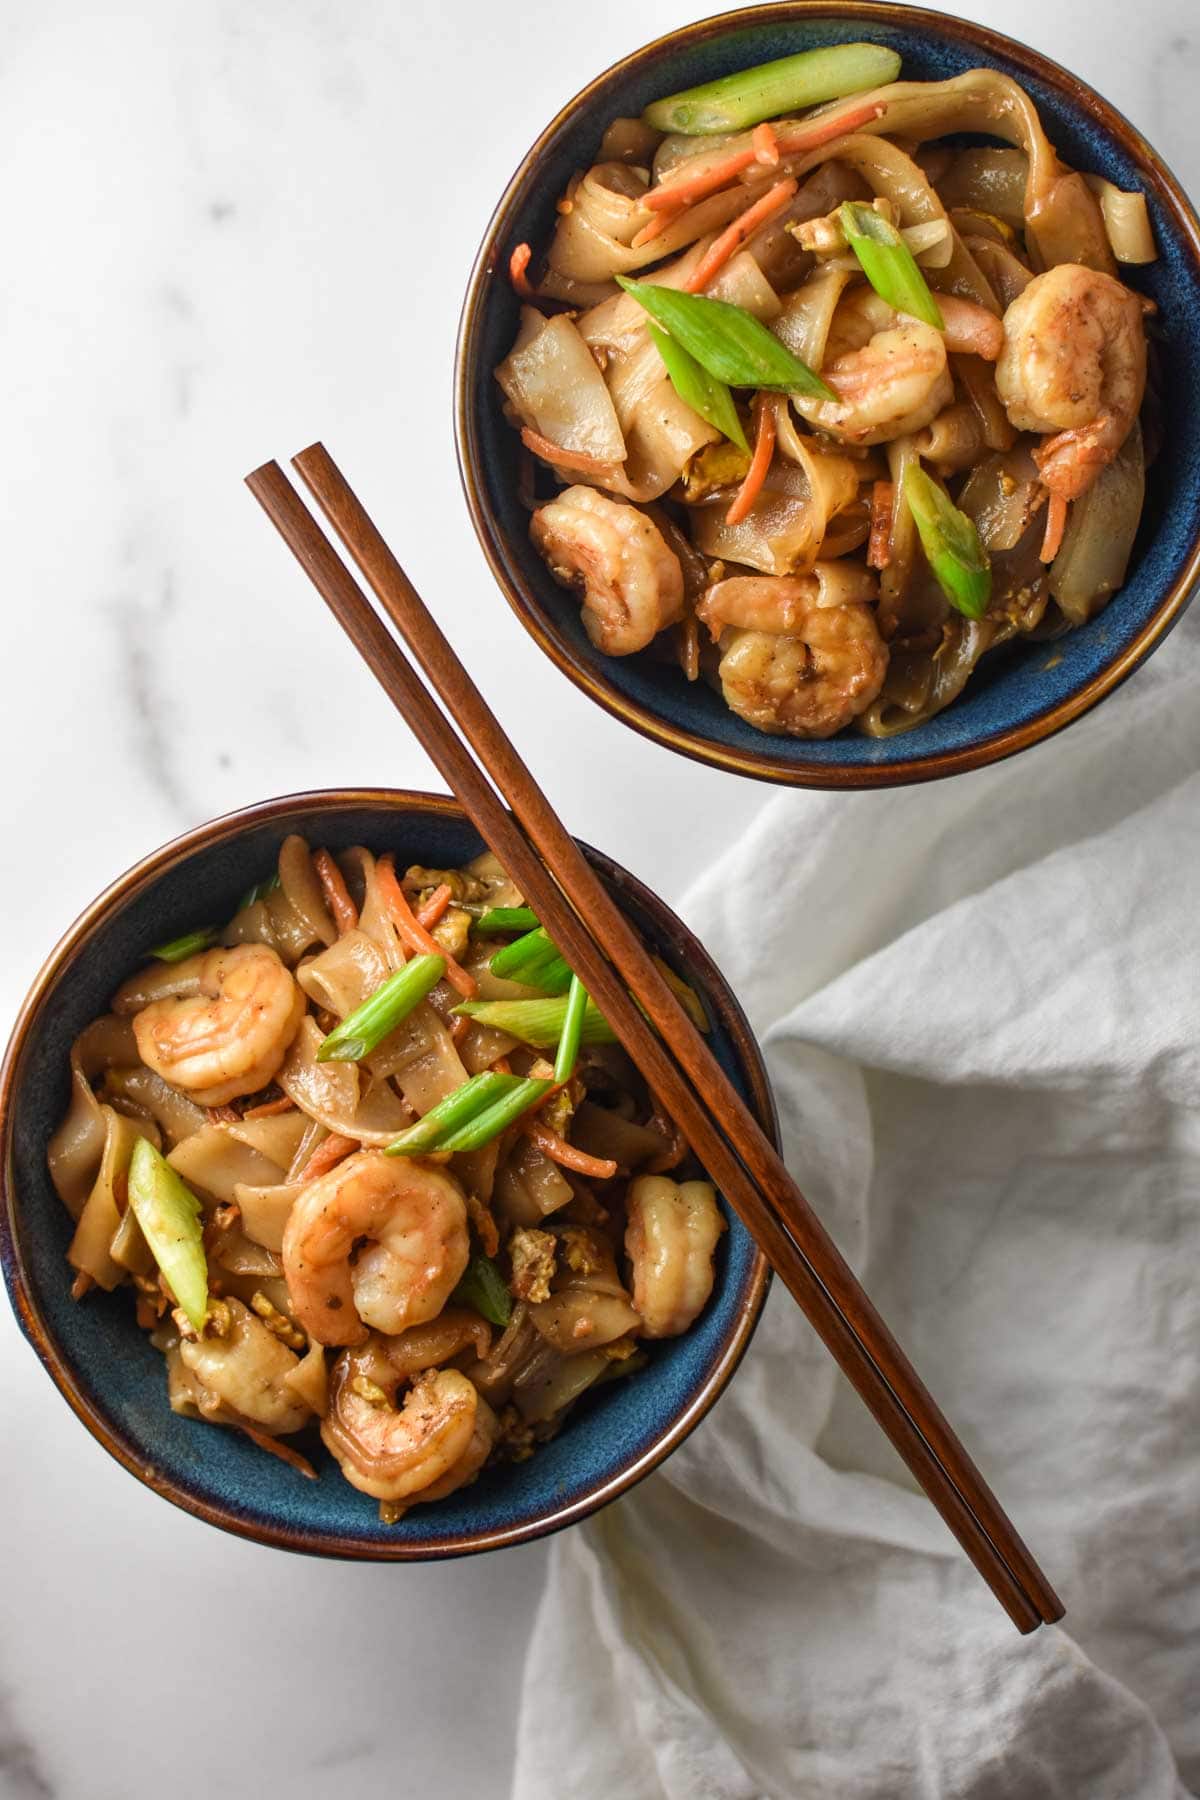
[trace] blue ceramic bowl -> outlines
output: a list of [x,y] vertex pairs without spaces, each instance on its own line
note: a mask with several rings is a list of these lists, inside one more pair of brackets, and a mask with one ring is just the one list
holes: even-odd
[[[430,866],[455,866],[480,852],[482,841],[453,801],[414,792],[327,791],[269,801],[210,823],[162,848],[125,874],[84,913],[51,954],[21,1012],[0,1075],[1,1186],[0,1255],[16,1317],[61,1392],[98,1440],[146,1485],[203,1519],[262,1543],[319,1554],[385,1560],[449,1556],[520,1543],[577,1520],[618,1495],[656,1466],[699,1423],[731,1377],[757,1323],[769,1278],[765,1260],[736,1218],[721,1243],[714,1297],[690,1333],[653,1347],[647,1368],[582,1403],[559,1436],[527,1463],[497,1468],[445,1501],[413,1509],[397,1526],[380,1525],[377,1504],[350,1486],[322,1450],[319,1481],[310,1483],[236,1434],[177,1416],[168,1408],[163,1363],[134,1322],[128,1291],[71,1301],[67,1250],[72,1225],[47,1176],[46,1145],[66,1106],[70,1042],[144,957],[144,946],[172,938],[202,919],[228,917],[248,882],[274,865],[282,839],[293,831],[336,849],[360,842]],[[739,1006],[707,954],[671,911],[617,864],[584,846],[590,859],[643,935],[699,991],[711,1021],[713,1049],[769,1133],[778,1131],[762,1059]]]
[[[460,328],[456,407],[459,462],[475,527],[501,588],[527,629],[575,684],[636,730],[699,760],[761,779],[812,787],[872,787],[936,778],[992,762],[1053,734],[1102,699],[1158,645],[1185,608],[1200,566],[1200,225],[1175,178],[1136,130],[1095,91],[1057,65],[1003,35],[954,17],[903,5],[800,1],[721,15],[676,31],[628,57],[593,82],[546,128],[518,169],[489,226],[470,283]],[[605,125],[617,115],[637,115],[651,99],[803,48],[866,37],[896,48],[909,78],[944,79],[976,66],[996,67],[1022,83],[1036,101],[1051,140],[1070,164],[1146,192],[1160,255],[1157,263],[1124,276],[1159,304],[1164,391],[1163,448],[1149,476],[1145,511],[1125,586],[1100,617],[1052,644],[1017,643],[986,658],[961,697],[941,715],[901,736],[879,741],[849,732],[824,742],[766,737],[735,716],[704,683],[686,684],[676,668],[646,656],[602,657],[583,633],[577,603],[554,583],[528,540],[528,515],[517,498],[517,436],[504,420],[494,371],[516,334],[518,305],[505,270],[517,243],[545,244],[552,232],[555,202],[572,174],[592,161]]]

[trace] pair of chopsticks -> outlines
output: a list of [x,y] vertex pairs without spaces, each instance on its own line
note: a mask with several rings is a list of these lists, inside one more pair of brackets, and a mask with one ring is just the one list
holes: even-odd
[[292,459],[294,467],[441,701],[434,699],[277,462],[269,462],[247,477],[247,484],[487,842],[517,884],[718,1187],[724,1194],[1019,1631],[1062,1618],[1064,1608],[982,1476],[746,1106],[550,804],[332,458],[319,442]]

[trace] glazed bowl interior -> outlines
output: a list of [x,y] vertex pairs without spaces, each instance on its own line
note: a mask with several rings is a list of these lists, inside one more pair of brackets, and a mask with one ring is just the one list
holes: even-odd
[[[66,1253],[72,1225],[48,1178],[45,1146],[66,1107],[70,1042],[154,945],[208,920],[230,917],[244,888],[273,869],[282,839],[293,831],[336,850],[359,842],[429,866],[457,866],[480,852],[482,841],[454,803],[430,796],[372,791],[307,795],[266,803],[202,828],[140,864],[89,909],[50,958],[15,1031],[3,1080],[5,1209],[0,1224],[5,1273],[19,1320],[65,1396],[100,1441],[143,1481],[201,1517],[263,1542],[320,1553],[385,1558],[448,1555],[524,1541],[585,1515],[645,1474],[698,1422],[732,1374],[758,1317],[766,1285],[765,1261],[736,1219],[722,1239],[714,1296],[692,1332],[654,1347],[647,1368],[582,1402],[558,1437],[523,1464],[500,1466],[443,1502],[413,1508],[398,1525],[381,1526],[376,1503],[349,1486],[322,1448],[314,1483],[235,1433],[173,1415],[167,1403],[163,1360],[136,1326],[128,1291],[72,1302]],[[590,849],[588,855],[641,931],[704,997],[715,1053],[771,1132],[775,1121],[762,1062],[737,1003],[703,951],[667,907],[615,864]]]
[[[959,19],[904,6],[837,4],[783,4],[749,9],[682,29],[636,53],[597,79],[548,127],[518,171],[489,227],[465,303],[459,343],[457,424],[460,465],[476,529],[502,590],[532,635],[578,685],[625,722],[679,751],[744,774],[810,786],[873,786],[941,776],[997,759],[1051,734],[1104,696],[1154,648],[1182,611],[1200,568],[1200,229],[1174,178],[1136,131],[1086,84],[1010,39]],[[585,637],[577,600],[555,584],[529,540],[528,515],[518,496],[518,437],[504,418],[493,370],[513,344],[520,307],[506,276],[509,253],[521,241],[541,249],[554,231],[555,203],[572,175],[592,163],[605,125],[618,115],[637,115],[651,99],[790,52],[865,37],[892,47],[903,57],[903,77],[940,81],[982,64],[1020,81],[1034,99],[1051,140],[1068,164],[1146,193],[1160,258],[1155,264],[1121,273],[1159,308],[1155,329],[1162,367],[1162,444],[1148,477],[1146,505],[1124,589],[1095,620],[1052,643],[1017,643],[985,657],[961,696],[939,715],[906,733],[881,741],[849,731],[825,741],[768,737],[745,724],[702,680],[688,685],[676,665],[649,654],[604,658]]]

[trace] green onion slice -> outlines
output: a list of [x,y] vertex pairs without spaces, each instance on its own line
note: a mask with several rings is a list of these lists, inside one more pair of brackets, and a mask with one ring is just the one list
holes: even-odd
[[902,63],[898,54],[877,43],[858,42],[814,49],[753,67],[655,101],[644,110],[643,119],[655,130],[690,135],[737,132],[769,119],[895,81]]
[[490,1257],[478,1254],[471,1257],[466,1270],[451,1296],[451,1301],[471,1307],[496,1327],[508,1326],[512,1311],[512,1299],[497,1265]]
[[499,1098],[514,1090],[521,1077],[491,1070],[476,1075],[435,1106],[387,1147],[386,1155],[421,1155],[437,1148],[446,1134],[474,1118]]
[[133,1149],[129,1170],[128,1199],[146,1242],[174,1297],[197,1332],[203,1331],[208,1305],[207,1261],[203,1245],[201,1204],[177,1173],[146,1138],[139,1138]]
[[260,882],[253,885],[245,892],[238,902],[236,910],[240,912],[280,888],[281,884],[279,875],[277,870],[274,874]]
[[513,1074],[486,1071],[471,1078],[393,1141],[384,1153],[390,1155],[424,1155],[436,1150],[458,1150],[479,1148],[493,1138],[552,1085],[548,1080],[528,1080]]
[[152,949],[148,954],[166,963],[176,963],[212,946],[218,937],[217,927],[204,927],[185,934],[176,939]]
[[968,618],[979,619],[985,614],[991,591],[991,567],[974,522],[953,504],[944,491],[917,463],[904,472],[904,495],[916,524],[926,558],[949,603]]
[[728,385],[709,374],[690,352],[652,323],[649,327],[650,335],[662,359],[673,387],[683,402],[745,452],[749,453],[749,446]]
[[473,931],[480,935],[496,935],[512,932],[526,932],[537,927],[540,922],[532,909],[525,907],[495,908],[484,913],[473,925]]
[[946,329],[941,312],[915,259],[899,231],[870,205],[860,202],[844,202],[839,209],[839,216],[845,236],[872,288],[890,305],[940,330]]
[[[456,1014],[470,1017],[504,1032],[535,1048],[548,1049],[557,1046],[563,1034],[569,997],[563,996],[546,999],[479,1001],[462,1002],[454,1010]],[[590,996],[584,1010],[580,1039],[584,1045],[616,1042],[615,1035]]]
[[749,312],[734,304],[657,285],[638,283],[618,274],[614,279],[711,375],[732,386],[787,392],[832,401],[837,398],[822,380]]
[[574,1070],[580,1045],[580,1038],[589,995],[578,976],[573,974],[568,994],[562,1031],[557,1048],[554,1070],[555,1083],[567,1082]]
[[540,989],[551,995],[566,993],[571,981],[571,970],[543,927],[538,927],[497,951],[490,959],[490,969],[498,976]]
[[468,1152],[482,1148],[498,1136],[547,1093],[554,1084],[548,1079],[530,1078],[517,1078],[517,1086],[469,1121],[444,1135],[437,1148],[456,1152]]
[[358,1062],[372,1052],[392,1030],[402,1022],[436,985],[445,973],[445,958],[434,955],[418,955],[394,972],[323,1040],[316,1053],[317,1061]]

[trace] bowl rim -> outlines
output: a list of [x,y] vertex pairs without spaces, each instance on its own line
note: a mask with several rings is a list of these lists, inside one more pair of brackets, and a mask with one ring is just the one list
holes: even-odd
[[1034,717],[954,749],[916,755],[887,763],[846,765],[782,758],[768,747],[748,749],[723,745],[663,718],[646,705],[623,694],[579,654],[548,616],[522,574],[508,566],[502,538],[485,491],[473,396],[478,384],[482,324],[492,279],[514,214],[552,141],[611,84],[641,70],[672,49],[763,24],[828,18],[906,24],[941,37],[966,41],[985,56],[1004,57],[1093,117],[1134,155],[1187,242],[1200,291],[1200,219],[1174,173],[1136,127],[1087,82],[1041,52],[991,28],[957,16],[888,0],[774,0],[768,3],[715,14],[663,34],[603,70],[559,110],[522,159],[494,209],[472,267],[459,321],[454,370],[454,430],[459,474],[472,523],[495,581],[524,627],[563,674],[614,717],[646,737],[699,762],[754,779],[812,789],[874,789],[941,779],[998,762],[1054,735],[1103,700],[1157,647],[1184,611],[1200,576],[1200,531],[1193,540],[1181,568],[1131,642],[1074,691]]
[[[7,1290],[19,1326],[62,1395],[99,1444],[146,1487],[201,1520],[262,1545],[337,1559],[384,1562],[431,1560],[478,1553],[528,1542],[566,1527],[607,1505],[657,1467],[701,1422],[732,1378],[758,1323],[771,1277],[765,1254],[757,1248],[749,1269],[746,1294],[711,1370],[688,1404],[642,1454],[624,1461],[575,1500],[536,1518],[451,1538],[432,1533],[417,1541],[371,1542],[346,1534],[316,1538],[300,1527],[244,1517],[198,1493],[157,1464],[132,1435],[103,1416],[80,1381],[39,1306],[21,1249],[20,1205],[13,1161],[13,1119],[15,1087],[32,1025],[100,925],[187,856],[303,810],[318,813],[370,808],[469,821],[465,808],[451,797],[417,790],[377,788],[318,789],[279,796],[222,814],[173,838],[136,862],[108,885],[74,920],[42,963],[19,1010],[0,1068],[0,1256]],[[579,840],[590,861],[622,894],[628,893],[697,965],[746,1078],[756,1116],[778,1149],[778,1118],[762,1052],[732,988],[702,944],[668,904],[612,858]]]

